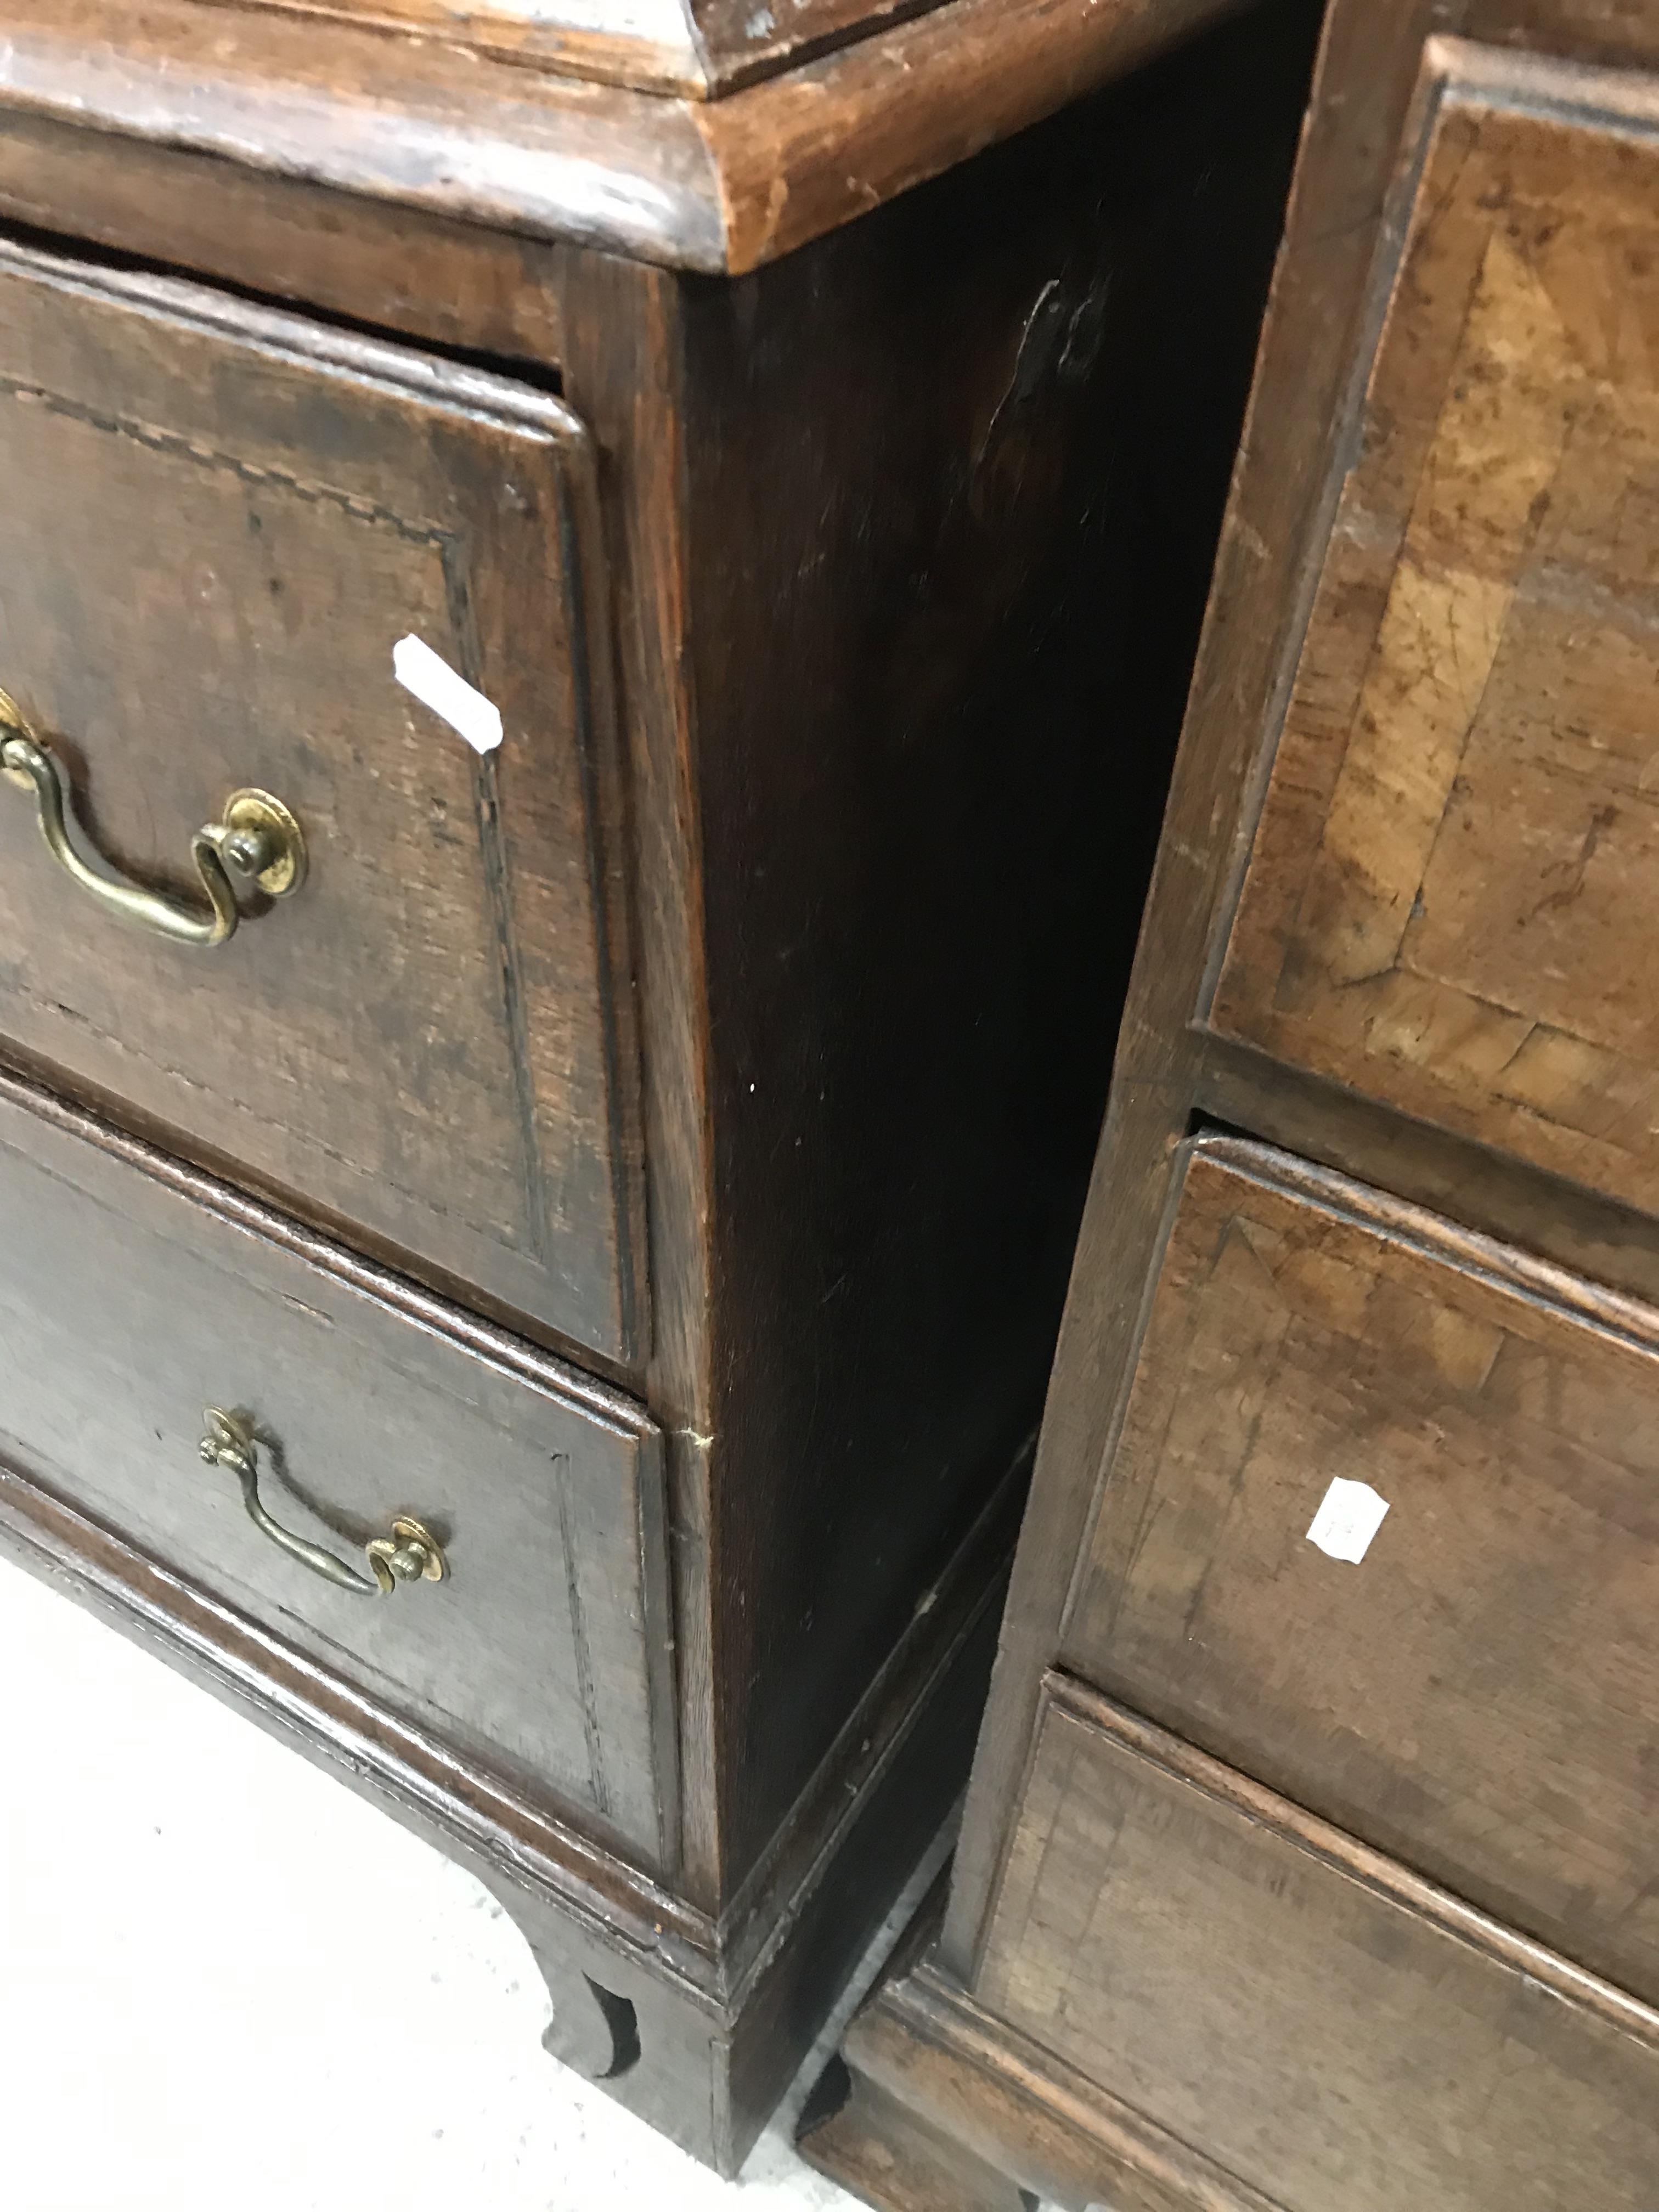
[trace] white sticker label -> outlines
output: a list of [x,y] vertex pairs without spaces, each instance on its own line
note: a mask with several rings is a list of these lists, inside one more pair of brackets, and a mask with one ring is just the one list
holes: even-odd
[[1366,1483],[1338,1478],[1332,1480],[1306,1536],[1308,1540],[1333,1559],[1359,1564],[1389,1509],[1389,1504]]
[[481,756],[501,744],[504,726],[500,711],[488,698],[462,678],[419,638],[411,635],[397,641],[392,653],[394,673],[398,682],[452,726]]

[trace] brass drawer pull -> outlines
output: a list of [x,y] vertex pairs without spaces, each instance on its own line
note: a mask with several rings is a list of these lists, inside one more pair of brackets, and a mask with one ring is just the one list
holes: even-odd
[[440,1542],[421,1522],[404,1515],[393,1519],[391,1535],[374,1539],[365,1547],[373,1576],[365,1576],[324,1548],[284,1529],[268,1513],[258,1496],[258,1445],[250,1423],[242,1417],[211,1407],[204,1411],[205,1432],[198,1447],[204,1462],[228,1468],[238,1477],[248,1516],[270,1540],[315,1572],[340,1588],[370,1596],[390,1595],[399,1581],[441,1581],[447,1577],[447,1563]]
[[98,872],[82,860],[70,842],[67,823],[75,819],[71,790],[64,767],[37,738],[14,700],[0,690],[0,769],[11,782],[34,792],[42,836],[54,858],[70,877],[107,909],[123,919],[179,942],[207,947],[221,945],[234,935],[241,919],[231,875],[275,900],[297,891],[305,878],[307,858],[303,835],[296,820],[283,803],[260,790],[238,790],[226,801],[222,821],[200,829],[191,840],[191,854],[210,905],[207,914],[139,885]]

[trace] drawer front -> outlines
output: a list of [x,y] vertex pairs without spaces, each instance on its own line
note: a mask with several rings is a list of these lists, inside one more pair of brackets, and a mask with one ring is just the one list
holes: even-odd
[[1452,77],[1432,114],[1407,248],[1393,280],[1352,468],[1343,488],[1257,832],[1208,1018],[1215,1030],[1648,1210],[1659,1211],[1659,284],[1651,263],[1659,161],[1652,82],[1590,74],[1596,108],[1573,108],[1569,74],[1552,80],[1549,112],[1504,96],[1506,69],[1525,87],[1535,64],[1485,60],[1478,88]]
[[[1653,1879],[1659,1794],[1659,1314],[1572,1285],[1553,1270],[1267,1148],[1231,1139],[1201,1142],[1189,1157],[1065,1640],[1068,1663],[1115,1695],[1634,1991],[1659,2001],[1659,1896]],[[1369,1486],[1389,1509],[1359,1561],[1328,1555],[1309,1534],[1337,1479]]]
[[[659,1864],[672,1771],[660,1445],[650,1422],[626,1401],[382,1276],[144,1149],[0,1080],[0,1455],[23,1479],[67,1500],[526,1796],[626,1840],[635,1858]],[[255,1427],[260,1503],[277,1524],[366,1573],[365,1543],[411,1515],[442,1544],[448,1578],[398,1582],[386,1597],[337,1589],[253,1525],[234,1469],[204,1463],[199,1449],[208,1407],[249,1418]]]
[[[243,898],[241,925],[217,947],[174,942],[114,915],[41,842],[35,790],[0,781],[0,1039],[164,1133],[167,1143],[436,1281],[469,1285],[611,1357],[637,1349],[631,1101],[617,887],[606,860],[613,765],[605,724],[601,576],[580,568],[592,537],[587,440],[568,409],[528,387],[158,279],[100,274],[0,248],[0,682],[64,769],[91,864],[204,912],[191,842],[239,788],[272,793],[300,823],[309,871],[292,896]],[[393,679],[393,647],[413,635],[500,709],[503,741],[484,754]]]
[[1659,2016],[1511,1939],[1451,1899],[1106,1701],[1052,1678],[975,1993],[982,2003],[1226,2169],[1285,2212],[1651,2212],[1659,2161]]

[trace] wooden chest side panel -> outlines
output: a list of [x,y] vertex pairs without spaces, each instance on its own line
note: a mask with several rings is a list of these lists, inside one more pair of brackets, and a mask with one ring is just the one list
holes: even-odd
[[1652,212],[1659,190],[1659,85],[1599,71],[1554,71],[1522,59],[1485,64],[1471,87],[1453,77],[1434,113],[1411,227],[1370,377],[1358,456],[1343,490],[1261,821],[1209,1018],[1216,1030],[1650,1210],[1659,1208],[1659,281],[1652,253]]
[[1291,2212],[1412,2212],[1454,2204],[1462,2212],[1556,2212],[1567,2204],[1648,2212],[1659,2148],[1659,2017],[1570,1973],[1410,1877],[1099,1698],[1051,1679],[976,1996],[978,2002]]
[[785,262],[756,284],[688,298],[686,465],[714,1129],[714,1431],[725,1439],[715,1553],[765,1565],[721,1623],[733,1852],[757,1852],[896,1638],[1037,1424],[1199,619],[1303,102],[1316,10],[1277,0],[1092,104]]
[[[1659,1316],[1589,1293],[1577,1313],[1547,1301],[1549,1269],[1464,1237],[1414,1209],[1256,1146],[1226,1140],[1190,1157],[1064,1644],[1069,1663],[1146,1711],[1637,1991],[1659,1998],[1659,1904],[1652,1881],[1659,1766]],[[1307,1535],[1334,1478],[1369,1483],[1389,1508],[1361,1564],[1328,1558]]]

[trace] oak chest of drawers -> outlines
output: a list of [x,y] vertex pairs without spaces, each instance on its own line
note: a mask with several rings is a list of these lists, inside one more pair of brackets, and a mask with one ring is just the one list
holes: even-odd
[[985,1729],[939,1940],[856,2022],[812,2143],[820,2160],[884,2207],[1110,2204],[1115,2212],[1646,2211],[1659,2195],[1659,1322],[1656,529],[1659,31],[1650,10],[1588,4],[1367,7],[1335,0],[1121,1038]]
[[479,1869],[526,1930],[553,1992],[550,2045],[704,2159],[738,2161],[882,1911],[961,1788],[1105,1079],[1106,1036],[1073,1008],[1127,961],[1279,216],[1310,40],[1310,7],[1005,5],[970,0],[896,24],[823,0],[791,12],[634,9],[620,36],[536,9],[11,0],[0,27],[0,1530],[8,1544]]

